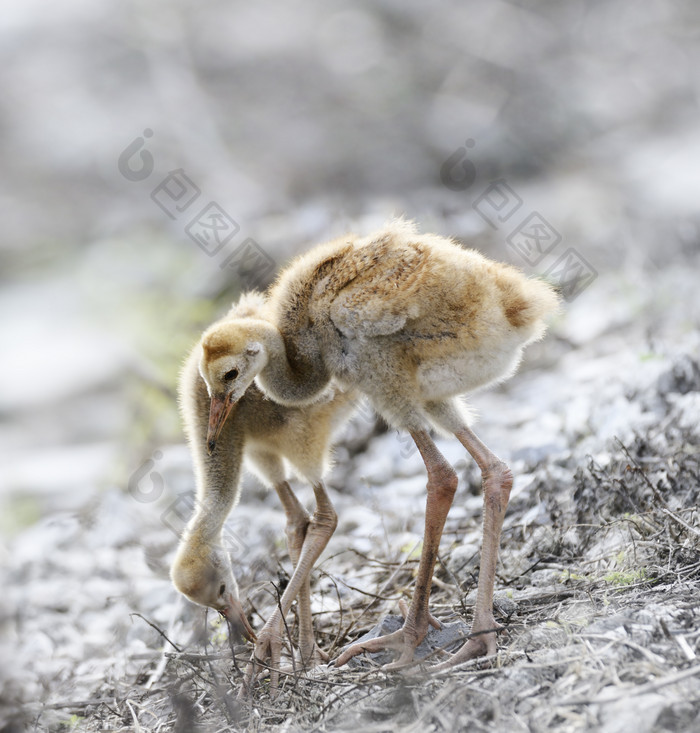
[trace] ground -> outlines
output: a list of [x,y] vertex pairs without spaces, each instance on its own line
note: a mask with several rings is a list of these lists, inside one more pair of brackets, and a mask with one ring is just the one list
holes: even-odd
[[[700,378],[697,332],[676,324],[698,317],[688,305],[693,283],[671,267],[647,288],[648,301],[633,298],[614,323],[577,344],[575,325],[605,292],[575,301],[542,343],[533,347],[519,375],[501,388],[472,397],[478,433],[513,467],[516,479],[504,528],[496,596],[496,618],[503,625],[497,658],[431,676],[428,663],[401,673],[386,673],[369,660],[340,669],[325,666],[308,675],[291,673],[274,699],[263,682],[249,700],[236,699],[250,647],[230,646],[220,620],[183,600],[171,587],[166,574],[193,488],[187,450],[181,443],[163,447],[124,489],[109,488],[75,512],[48,516],[16,536],[6,562],[4,603],[23,611],[9,618],[11,636],[3,658],[15,660],[5,693],[14,718],[31,729],[64,730],[272,730],[397,730],[499,729],[570,731],[595,730],[691,731],[700,721],[697,609],[700,604],[700,525],[698,521]],[[334,657],[344,645],[398,612],[398,598],[409,599],[420,548],[425,475],[418,455],[407,438],[378,424],[364,405],[340,435],[329,487],[340,518],[338,528],[314,575],[313,606],[319,641]],[[283,515],[274,497],[250,479],[228,525],[227,537],[244,599],[258,629],[270,612],[291,568],[283,544]],[[432,612],[444,622],[470,621],[478,564],[481,504],[479,475],[457,442],[439,438],[439,445],[460,474],[460,486],[443,538],[432,594]],[[632,319],[672,289],[678,300],[657,321],[655,334],[638,328]],[[297,484],[307,503],[311,490]]]
[[[57,6],[11,2],[0,27],[2,259],[0,318],[0,732],[20,731],[431,730],[664,732],[700,729],[700,522],[698,517],[700,413],[700,201],[698,108],[698,5],[695,0],[607,1],[382,2],[349,7],[326,2],[87,3],[67,0]],[[498,656],[435,675],[428,660],[400,673],[386,673],[372,660],[287,675],[274,699],[264,679],[248,700],[237,697],[250,645],[231,645],[221,621],[179,597],[167,575],[179,535],[192,510],[193,474],[175,403],[177,371],[197,335],[246,289],[266,286],[289,257],[348,230],[366,233],[396,214],[563,287],[564,308],[509,382],[470,397],[476,433],[514,470],[515,482],[504,526],[496,585],[496,618],[501,625]],[[328,486],[340,522],[312,577],[312,604],[319,643],[332,657],[359,636],[399,624],[399,599],[410,600],[420,548],[425,500],[425,470],[409,438],[379,423],[362,403],[353,420],[340,431]],[[480,475],[456,440],[438,439],[461,480],[442,542],[432,590],[432,610],[447,629],[428,638],[434,647],[470,626],[480,549]],[[284,517],[275,496],[248,475],[225,535],[247,612],[258,630],[272,610],[291,570],[284,542]],[[308,507],[313,493],[299,481],[293,485]]]

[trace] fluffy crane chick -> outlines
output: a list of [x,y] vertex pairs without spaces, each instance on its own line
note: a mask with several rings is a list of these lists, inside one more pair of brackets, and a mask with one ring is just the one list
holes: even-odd
[[511,471],[471,431],[460,395],[508,378],[516,370],[524,347],[544,334],[546,318],[558,309],[558,297],[548,283],[528,278],[511,266],[499,264],[442,236],[419,234],[411,223],[396,221],[366,237],[350,235],[316,247],[290,263],[269,291],[266,309],[258,318],[230,319],[209,329],[202,338],[202,373],[223,386],[212,391],[208,443],[212,451],[230,413],[254,381],[267,396],[281,405],[305,405],[317,399],[332,381],[365,394],[378,412],[391,424],[410,433],[426,465],[428,481],[424,542],[411,606],[401,630],[347,649],[336,662],[339,666],[358,653],[393,648],[398,654],[397,666],[410,662],[430,623],[429,594],[440,538],[457,486],[457,476],[429,435],[431,428],[456,437],[475,460],[482,472],[484,499],[483,546],[471,637],[449,662],[453,664],[496,651],[496,623],[493,616],[492,601],[500,533],[512,483]]
[[[170,573],[177,589],[194,602],[216,609],[227,618],[236,632],[255,640],[255,634],[243,611],[229,556],[223,545],[222,530],[226,518],[238,500],[240,472],[245,457],[264,481],[276,489],[286,513],[288,546],[295,570],[277,609],[258,634],[254,659],[259,662],[270,656],[276,686],[283,640],[284,617],[294,600],[298,599],[299,619],[299,650],[304,666],[325,657],[315,644],[311,617],[309,575],[315,561],[335,529],[336,516],[326,494],[322,479],[329,462],[332,434],[351,414],[358,398],[354,391],[329,388],[318,402],[302,407],[287,407],[268,399],[252,384],[227,411],[227,421],[217,430],[218,444],[215,450],[207,445],[210,414],[216,415],[217,397],[234,382],[229,372],[232,367],[221,373],[209,368],[206,352],[201,341],[193,349],[182,372],[179,386],[180,406],[196,472],[197,499],[195,512],[184,533]],[[261,313],[265,307],[264,295],[249,292],[213,329],[224,329],[233,318],[238,323]],[[314,516],[309,516],[289,487],[285,462],[313,486],[317,504]]]

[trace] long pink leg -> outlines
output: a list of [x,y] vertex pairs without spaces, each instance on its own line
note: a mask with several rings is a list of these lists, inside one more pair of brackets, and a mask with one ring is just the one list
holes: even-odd
[[[278,606],[259,633],[252,659],[246,671],[245,688],[250,690],[261,662],[269,657],[271,661],[271,691],[276,689],[279,676],[279,666],[282,641],[283,620],[295,599],[302,593],[302,600],[306,595],[306,608],[303,613],[308,615],[308,621],[303,622],[309,626],[302,633],[306,635],[304,642],[306,649],[302,649],[302,659],[313,654],[309,649],[314,647],[308,590],[310,573],[315,563],[337,526],[337,516],[332,506],[322,483],[313,486],[316,502],[316,509],[306,526],[306,532],[295,565],[293,574],[281,598]],[[289,489],[289,495],[285,494],[283,502],[293,495]],[[299,515],[291,502],[292,513]],[[298,537],[298,531],[292,530],[293,537]],[[298,548],[298,538],[294,542],[294,546]],[[300,504],[299,509],[307,516]]]
[[426,431],[411,431],[412,437],[420,452],[426,466],[428,477],[425,525],[423,545],[414,592],[410,608],[402,628],[390,634],[350,646],[336,659],[336,666],[341,666],[354,656],[363,652],[374,652],[388,647],[400,651],[399,658],[386,668],[398,667],[412,661],[415,649],[424,638],[432,618],[428,606],[433,573],[443,528],[458,484],[456,473],[439,451]]
[[493,593],[501,531],[513,481],[512,473],[506,464],[495,456],[479,439],[470,428],[463,426],[454,433],[474,459],[481,470],[484,497],[482,550],[476,600],[471,632],[474,636],[467,641],[450,659],[433,667],[432,670],[444,669],[480,656],[496,654],[497,648],[495,629],[500,628],[493,617]]
[[[311,518],[299,501],[287,482],[283,481],[275,487],[285,511],[287,518],[286,536],[290,557],[295,568],[298,564],[301,553],[306,537]],[[316,645],[314,637],[310,595],[310,574],[307,574],[303,580],[297,599],[299,620],[299,649],[303,666],[313,662],[315,656],[319,656],[322,660],[327,661],[328,657]]]

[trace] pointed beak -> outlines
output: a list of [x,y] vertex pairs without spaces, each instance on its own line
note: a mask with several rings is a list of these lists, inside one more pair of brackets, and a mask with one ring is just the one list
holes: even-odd
[[230,594],[228,605],[221,613],[229,624],[229,626],[235,637],[236,641],[246,638],[252,642],[257,640],[256,635],[245,614],[241,603]]
[[207,437],[207,449],[210,456],[216,447],[216,442],[229,414],[234,404],[230,394],[223,397],[216,396],[212,397],[210,406],[209,421]]

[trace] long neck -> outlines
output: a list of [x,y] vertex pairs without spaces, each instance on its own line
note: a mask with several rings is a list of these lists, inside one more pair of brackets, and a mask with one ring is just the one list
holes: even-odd
[[187,533],[188,541],[205,544],[217,543],[221,535],[224,523],[233,506],[235,497],[233,487],[231,487],[227,497],[226,493],[208,486],[204,491],[197,491],[195,511],[187,526]]
[[206,439],[209,415],[209,401],[205,384],[198,372],[199,351],[195,350],[190,356],[182,372],[180,383],[180,405],[194,464],[197,488],[194,513],[187,526],[186,538],[189,543],[200,539],[205,544],[217,542],[228,515],[238,499],[240,474],[245,440],[245,432],[237,415],[237,409],[230,415],[223,428],[215,451],[209,456],[206,447]]
[[268,363],[258,376],[259,387],[273,400],[286,405],[303,405],[314,401],[330,382],[330,376],[323,362],[322,356],[315,339],[310,331],[300,334],[289,335],[285,338],[273,324],[267,324],[261,330],[261,337],[268,355]]

